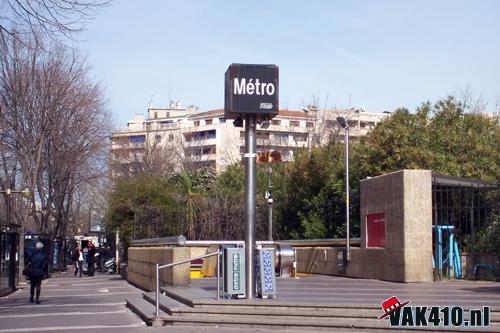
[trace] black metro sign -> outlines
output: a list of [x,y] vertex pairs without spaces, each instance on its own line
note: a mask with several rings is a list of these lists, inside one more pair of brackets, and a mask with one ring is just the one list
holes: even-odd
[[258,118],[267,120],[272,118],[278,113],[279,107],[279,69],[277,65],[236,64],[231,64],[225,74],[225,118],[234,118],[240,114],[256,114]]

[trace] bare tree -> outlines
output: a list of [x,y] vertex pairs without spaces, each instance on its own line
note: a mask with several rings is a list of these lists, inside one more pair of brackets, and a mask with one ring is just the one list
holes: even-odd
[[457,96],[457,100],[462,103],[462,108],[463,106],[464,111],[467,111],[471,113],[479,114],[485,112],[486,108],[486,103],[483,98],[481,94],[477,98],[474,92],[470,86],[466,86],[464,89],[460,89],[455,95]]
[[72,0],[0,0],[0,34],[3,40],[9,37],[17,38],[36,37],[41,33],[55,40],[71,37],[74,33],[82,31],[100,8],[110,3],[110,0],[92,0],[88,1]]
[[11,184],[21,184],[30,186],[36,190],[30,200],[32,216],[39,232],[56,236],[62,235],[71,211],[75,192],[81,187],[105,176],[106,147],[109,119],[109,114],[105,111],[103,92],[99,85],[89,81],[89,70],[84,59],[75,51],[69,51],[59,46],[49,48],[51,52],[44,52],[48,47],[42,47],[39,39],[33,39],[29,45],[16,39],[12,39],[3,45],[0,57],[0,128],[3,143],[0,157],[3,168],[2,176]]

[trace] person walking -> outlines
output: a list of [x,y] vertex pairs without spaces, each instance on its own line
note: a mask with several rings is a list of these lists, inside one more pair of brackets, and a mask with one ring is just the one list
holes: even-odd
[[95,247],[92,242],[93,241],[89,241],[88,244],[88,255],[87,259],[88,271],[88,276],[94,276],[94,272],[95,254]]
[[[47,256],[43,249],[44,247],[43,243],[37,242],[35,245],[35,249],[32,255],[28,260],[27,266],[29,266],[29,272],[28,277],[30,281],[31,288],[30,289],[30,302],[40,304],[39,300],[41,291],[41,283],[45,275],[48,264]],[[35,293],[36,288],[36,299],[34,299]]]
[[82,250],[81,252],[78,244],[77,244],[74,251],[72,258],[75,262],[75,269],[74,276],[78,276],[77,275],[79,271],[79,277],[82,277],[83,269],[84,258]]

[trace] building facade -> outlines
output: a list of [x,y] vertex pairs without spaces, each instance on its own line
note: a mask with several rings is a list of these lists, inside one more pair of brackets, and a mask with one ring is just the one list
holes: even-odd
[[[218,172],[223,170],[229,165],[240,162],[245,149],[245,135],[243,127],[235,127],[232,120],[225,120],[223,108],[199,113],[196,107],[183,108],[179,103],[172,104],[166,108],[149,107],[147,118],[138,115],[128,122],[126,129],[113,131],[111,137],[110,162],[111,178],[115,179],[128,174],[147,170],[174,173],[186,168],[194,169],[205,166],[214,167]],[[347,119],[350,126],[350,136],[354,138],[364,135],[390,114],[366,112],[362,109],[332,110],[320,110],[313,107],[299,111],[280,110],[277,116],[271,120],[268,126],[258,126],[256,135],[258,156],[257,163],[263,163],[275,161],[292,161],[297,150],[322,145],[333,139],[343,141],[345,132],[337,125],[336,118],[340,116]]]

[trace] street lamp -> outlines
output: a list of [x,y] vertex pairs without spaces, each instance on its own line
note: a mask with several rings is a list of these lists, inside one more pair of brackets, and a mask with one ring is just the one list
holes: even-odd
[[[20,193],[23,197],[27,198],[31,197],[33,193],[30,187],[25,186],[19,190],[14,190],[10,189],[10,187],[5,190],[0,190],[0,192],[5,196],[6,200],[6,212],[7,214],[6,219],[9,226],[11,225],[11,194],[16,193]],[[18,245],[21,250],[18,253],[20,265],[19,270],[19,279],[24,266],[24,251],[21,249],[24,249],[24,233],[21,225],[21,234],[19,238],[19,243],[14,245],[12,249],[14,250]],[[15,273],[13,274],[9,273],[9,285],[15,287]],[[11,259],[14,257],[11,257],[10,264],[10,272],[14,272],[16,268],[16,261]],[[11,255],[15,255],[15,252],[11,251]]]
[[350,235],[349,204],[349,125],[344,117],[337,117],[336,119],[339,125],[344,129],[345,133],[345,174],[346,192],[345,196],[346,208],[346,250],[347,248],[346,259],[348,263],[350,260]]
[[272,181],[271,179],[272,169],[270,166],[268,170],[269,171],[268,182],[268,191],[266,191],[265,196],[266,201],[267,199],[269,212],[268,215],[268,240],[271,241],[273,240],[272,229],[272,210],[273,206],[272,189]]
[[7,219],[7,224],[11,224],[11,194],[16,193],[20,193],[23,197],[28,198],[30,198],[33,192],[32,191],[30,187],[26,186],[25,186],[19,190],[13,190],[9,188],[0,191],[6,198],[6,208],[7,214],[6,221]]

